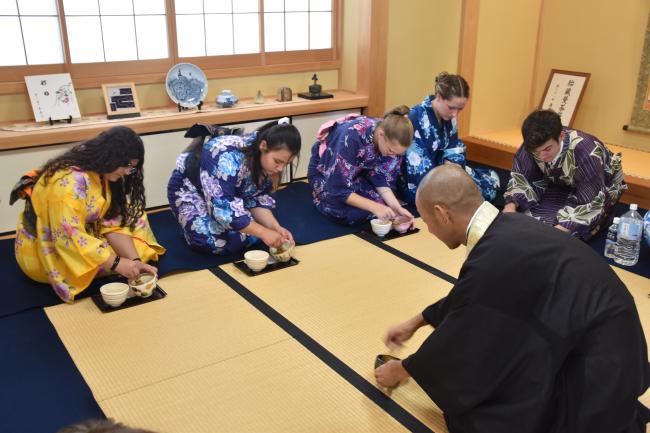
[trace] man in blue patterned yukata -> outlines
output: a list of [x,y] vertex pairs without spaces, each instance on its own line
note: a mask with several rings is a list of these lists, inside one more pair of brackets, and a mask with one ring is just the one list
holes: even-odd
[[576,237],[587,240],[605,226],[616,202],[626,188],[620,154],[613,154],[596,138],[583,132],[562,127],[560,115],[550,110],[538,110],[528,115],[522,127],[523,144],[515,155],[511,177],[504,195],[506,203],[505,212],[523,212],[545,223],[572,234]]
[[[271,210],[276,205],[272,193],[284,168],[299,154],[301,145],[300,134],[294,126],[289,124],[286,117],[277,122],[270,122],[251,134],[244,136],[230,135],[216,136],[203,144],[204,137],[199,137],[180,155],[168,184],[168,197],[171,209],[179,222],[187,242],[195,250],[217,254],[232,254],[240,252],[260,239],[270,247],[278,247],[286,240],[293,242],[292,234],[278,223]],[[191,164],[192,158],[198,152],[198,164]]]
[[318,211],[338,223],[348,225],[359,223],[369,220],[373,215],[385,220],[391,220],[400,215],[413,219],[411,213],[402,207],[393,192],[401,161],[401,157],[412,140],[413,131],[411,123],[405,116],[409,107],[401,106],[393,110],[380,119],[354,115],[328,122],[321,127],[317,136],[318,140],[313,146],[308,171],[308,178],[312,188],[313,201]]
[[469,84],[459,75],[454,75],[443,72],[436,77],[435,94],[427,96],[422,103],[411,108],[408,116],[414,127],[414,139],[406,154],[402,164],[398,187],[400,198],[411,205],[415,205],[415,194],[422,178],[433,168],[444,163],[454,163],[463,167],[478,185],[485,199],[491,201],[495,199],[501,182],[496,172],[489,169],[467,167],[466,162],[466,148],[463,142],[459,139],[456,123],[456,116],[465,106],[469,97]]

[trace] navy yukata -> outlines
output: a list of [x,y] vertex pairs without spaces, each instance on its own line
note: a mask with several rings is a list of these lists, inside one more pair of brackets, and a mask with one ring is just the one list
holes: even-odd
[[376,126],[381,119],[358,116],[351,119],[347,118],[341,119],[328,128],[321,128],[318,141],[313,145],[308,171],[308,178],[312,188],[313,201],[318,211],[340,224],[351,225],[369,220],[374,216],[367,211],[345,204],[351,192],[384,205],[385,204],[377,190],[380,186],[395,189],[396,181],[402,159],[402,156],[382,156],[376,148],[373,139]]
[[194,184],[185,169],[185,161],[189,154],[185,152],[180,155],[168,184],[168,197],[171,209],[178,221],[188,244],[194,249],[221,255],[240,252],[259,240],[238,231],[249,225],[253,219],[249,209],[256,208],[273,209],[275,201],[271,195],[273,182],[267,176],[261,187],[257,186],[251,177],[250,168],[242,149],[251,144],[255,139],[257,132],[244,136],[221,136],[213,138],[204,144],[200,162],[200,185]]
[[407,151],[402,164],[400,177],[398,183],[399,197],[412,206],[415,202],[415,195],[420,182],[429,171],[447,161],[458,164],[464,168],[479,187],[485,200],[491,201],[495,199],[500,183],[497,173],[493,170],[478,168],[473,168],[466,166],[466,148],[464,144],[459,138],[455,119],[448,121],[438,120],[431,105],[433,97],[428,95],[423,102],[411,108],[409,118],[414,128],[414,136],[412,144]]

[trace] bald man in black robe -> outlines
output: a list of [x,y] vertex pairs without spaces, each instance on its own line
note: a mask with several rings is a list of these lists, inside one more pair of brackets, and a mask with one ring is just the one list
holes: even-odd
[[453,165],[436,167],[422,182],[416,197],[417,207],[430,232],[452,249],[464,243],[468,248],[468,255],[461,269],[458,281],[447,296],[411,319],[389,330],[384,340],[390,349],[400,346],[420,327],[430,325],[435,329],[416,352],[402,361],[390,361],[374,371],[377,381],[381,386],[394,387],[410,375],[443,411],[450,433],[569,433],[645,433],[650,411],[637,400],[650,385],[650,369],[646,342],[634,301],[624,284],[601,257],[588,246],[565,233],[546,226],[525,215],[499,213],[491,204],[484,202],[474,182],[462,169]]

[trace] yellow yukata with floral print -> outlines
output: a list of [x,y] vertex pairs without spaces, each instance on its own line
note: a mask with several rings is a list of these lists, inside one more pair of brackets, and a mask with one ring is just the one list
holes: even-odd
[[31,199],[36,217],[36,236],[28,232],[23,224],[23,215],[21,214],[16,232],[15,249],[16,260],[24,273],[32,279],[41,282],[48,282],[63,301],[72,302],[77,294],[87,288],[95,277],[111,273],[104,266],[111,254],[115,254],[105,238],[106,233],[116,232],[131,236],[138,254],[143,262],[157,259],[166,251],[157,242],[149,226],[146,214],[142,215],[133,229],[120,226],[120,217],[110,220],[103,219],[110,206],[110,190],[107,180],[101,178],[98,173],[82,171],[73,167],[57,171],[45,184],[44,177],[40,178],[34,187]]

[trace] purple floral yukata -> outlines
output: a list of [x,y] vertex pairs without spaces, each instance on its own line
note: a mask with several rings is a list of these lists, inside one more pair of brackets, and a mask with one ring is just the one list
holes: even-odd
[[200,162],[200,186],[194,185],[185,172],[185,161],[189,153],[183,152],[177,160],[176,165],[168,184],[168,197],[171,209],[179,222],[187,243],[194,249],[221,255],[238,253],[259,240],[239,231],[248,226],[253,219],[249,209],[256,208],[273,209],[275,202],[271,195],[272,180],[266,177],[260,189],[253,181],[248,163],[242,150],[253,142],[257,132],[244,136],[221,136],[213,138],[204,144]]
[[352,120],[336,123],[330,128],[326,137],[313,145],[308,171],[308,178],[312,188],[313,201],[318,211],[340,224],[350,225],[366,221],[372,218],[372,214],[364,210],[346,204],[347,199],[352,192],[365,198],[385,204],[376,188],[383,187],[394,189],[402,158],[401,156],[382,156],[375,148],[373,137],[379,119],[359,116]]

